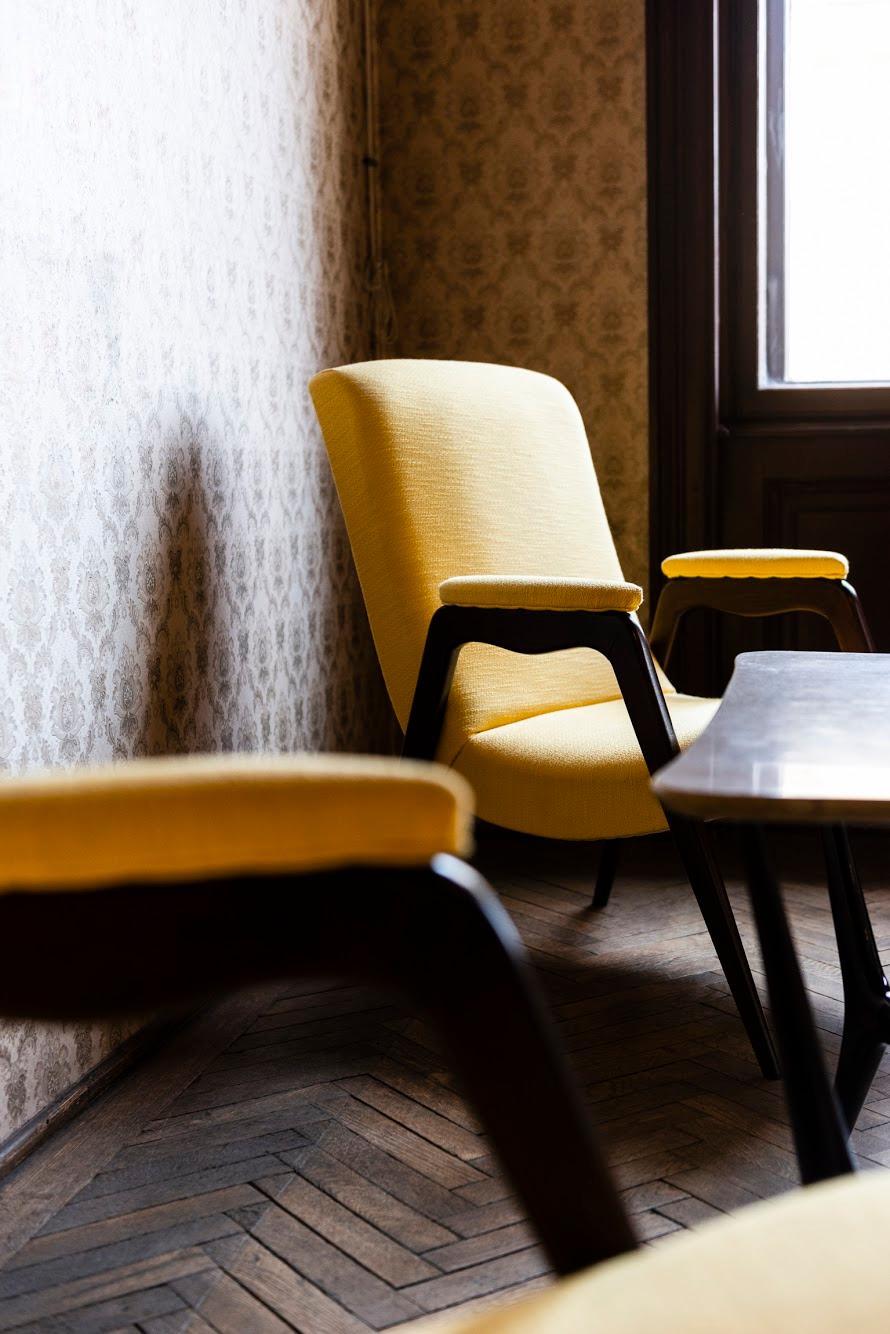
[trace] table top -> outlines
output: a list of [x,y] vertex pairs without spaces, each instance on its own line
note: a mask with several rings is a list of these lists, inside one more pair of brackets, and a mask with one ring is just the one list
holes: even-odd
[[654,791],[668,810],[698,818],[749,821],[890,824],[890,654],[780,652],[739,654],[730,683],[713,721],[690,748],[659,772],[653,782]]

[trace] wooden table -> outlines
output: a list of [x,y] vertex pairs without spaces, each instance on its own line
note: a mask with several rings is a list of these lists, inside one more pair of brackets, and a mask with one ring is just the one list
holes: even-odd
[[[852,1170],[846,1134],[857,1118],[890,1035],[890,996],[844,825],[890,823],[890,655],[761,652],[740,655],[720,708],[700,738],[654,777],[653,789],[668,810],[701,819],[717,819],[742,825],[747,876],[764,962],[799,1161],[805,1182]],[[843,980],[845,1011],[842,1045],[832,1094],[762,827],[766,823],[821,825],[829,891]]]

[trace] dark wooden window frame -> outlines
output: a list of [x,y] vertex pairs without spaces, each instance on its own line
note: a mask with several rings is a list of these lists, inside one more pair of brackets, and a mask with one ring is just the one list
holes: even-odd
[[[782,47],[785,25],[785,0],[729,0],[716,6],[719,171],[717,207],[720,231],[719,252],[727,261],[720,265],[720,415],[738,423],[766,421],[857,421],[890,415],[890,386],[854,385],[794,385],[782,383],[784,354],[784,217],[783,70]],[[758,98],[759,66],[758,12],[761,8],[765,29],[765,80],[769,108],[764,153],[768,183],[765,257],[767,273],[767,327],[774,335],[764,352],[770,383],[760,384],[761,353],[758,313],[760,298],[757,203],[759,188],[760,131]]]
[[[650,596],[652,601],[663,584],[660,561],[672,552],[727,544],[726,495],[744,472],[744,451],[756,441],[772,450],[811,449],[825,454],[841,444],[851,462],[849,475],[858,487],[860,472],[875,474],[877,457],[890,449],[890,386],[759,386],[757,237],[758,109],[758,6],[754,0],[647,0],[647,92],[649,188],[650,396]],[[700,689],[714,688],[719,676],[721,629],[713,622],[690,628],[690,643],[680,657],[683,685]]]

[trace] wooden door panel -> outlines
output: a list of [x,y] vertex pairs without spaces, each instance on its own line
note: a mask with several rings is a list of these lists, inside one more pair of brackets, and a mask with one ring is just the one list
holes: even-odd
[[[850,561],[850,579],[860,595],[879,648],[890,652],[890,598],[886,592],[890,545],[890,436],[881,432],[855,439],[832,436],[818,439],[732,436],[729,430],[718,443],[725,454],[718,521],[720,545],[803,547],[843,551]],[[830,633],[813,617],[790,617],[774,622],[756,638],[765,647],[824,649],[834,646]],[[753,642],[753,634],[733,634],[727,650],[738,651],[743,638]]]

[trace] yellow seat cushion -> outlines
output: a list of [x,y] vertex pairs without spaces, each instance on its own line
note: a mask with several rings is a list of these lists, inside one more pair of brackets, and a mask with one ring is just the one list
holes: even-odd
[[[501,826],[531,834],[567,839],[611,839],[660,831],[666,827],[664,812],[650,790],[648,773],[623,700],[615,700],[546,713],[472,735],[459,752],[453,765],[474,787],[478,816]],[[720,701],[674,694],[667,695],[667,702],[681,748],[691,743],[711,720]]]
[[657,1247],[616,1259],[522,1302],[479,1315],[429,1324],[430,1333],[447,1334],[884,1334],[890,1326],[890,1265],[887,1261],[887,1233],[890,1226],[890,1177],[883,1171],[803,1189],[776,1200],[749,1207],[736,1216],[661,1242]]
[[664,559],[661,568],[666,577],[733,578],[817,578],[845,579],[849,571],[848,560],[841,554],[834,551],[786,549],[741,549],[709,550],[675,554]]
[[596,582],[575,578],[517,577],[493,575],[452,577],[444,581],[438,589],[442,603],[481,607],[516,608],[551,610],[611,610],[635,612],[643,599],[642,587],[624,582]]
[[90,888],[125,882],[174,881],[261,872],[301,872],[361,864],[407,865],[424,863],[439,852],[463,854],[468,850],[472,803],[466,782],[439,766],[347,756],[228,755],[153,759],[30,774],[0,781],[0,891]]

